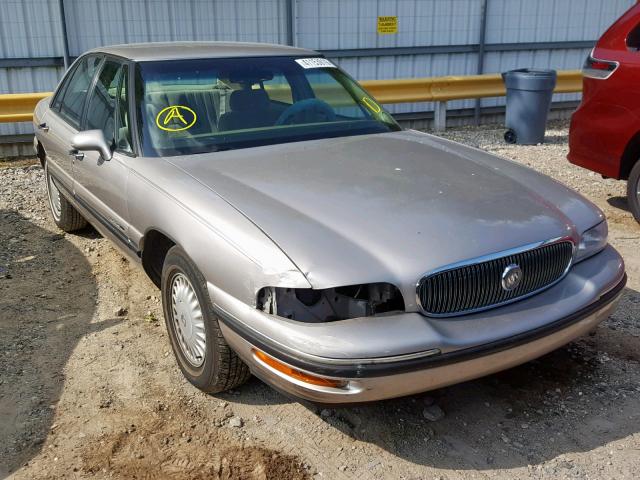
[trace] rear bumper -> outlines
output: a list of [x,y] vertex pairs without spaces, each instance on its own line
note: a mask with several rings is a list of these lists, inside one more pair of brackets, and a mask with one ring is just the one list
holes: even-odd
[[[430,319],[417,314],[402,314],[378,318],[358,319],[355,329],[349,329],[349,321],[320,324],[303,324],[267,315],[248,307],[239,309],[221,292],[210,289],[220,318],[221,329],[228,343],[249,366],[254,374],[276,388],[298,398],[325,404],[358,403],[408,395],[476,378],[521,364],[558,348],[592,329],[612,312],[626,282],[622,260],[614,249],[608,247],[603,252],[575,266],[562,282],[542,293],[514,304],[478,314],[444,320]],[[287,376],[255,356],[254,348],[264,352],[280,362],[305,373],[344,382],[340,388],[314,385]],[[387,326],[400,332],[395,338],[388,333]],[[269,335],[264,335],[271,323],[276,325]],[[398,348],[403,340],[409,347],[403,351]],[[423,348],[416,348],[415,337],[422,342]],[[394,351],[385,350],[379,345],[390,345]]]
[[569,152],[567,156],[569,162],[576,165],[612,178],[620,179],[622,158],[628,143],[638,130],[640,122],[634,113],[625,107],[605,101],[599,101],[597,97],[584,100],[572,116],[569,135]]

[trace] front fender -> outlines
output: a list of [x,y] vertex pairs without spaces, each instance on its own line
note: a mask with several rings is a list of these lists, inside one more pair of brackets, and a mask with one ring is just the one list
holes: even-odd
[[310,288],[310,284],[294,264],[262,231],[216,194],[160,158],[138,158],[130,159],[132,168],[127,187],[130,221],[130,237],[133,244],[142,246],[145,231],[157,229],[183,248],[198,267],[207,281],[250,306],[255,306],[257,292],[264,286],[278,286],[294,288]]

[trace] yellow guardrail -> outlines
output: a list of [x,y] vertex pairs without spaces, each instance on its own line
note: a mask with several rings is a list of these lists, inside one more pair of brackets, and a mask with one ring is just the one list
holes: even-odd
[[49,96],[52,92],[45,92],[41,93],[0,94],[0,122],[14,122],[31,121],[33,117],[33,112],[36,105],[40,100]]
[[[422,102],[445,102],[453,100],[503,96],[507,94],[500,74],[485,74],[487,75],[455,76],[384,80],[369,80],[360,82],[382,104]],[[38,101],[50,95],[51,91],[39,93],[0,94],[0,122],[12,122],[31,121],[34,108]],[[582,75],[580,70],[558,71],[557,84],[554,93],[563,93],[580,92],[582,88]]]
[[[454,76],[406,79],[380,80],[371,80],[360,82],[380,103],[386,104],[397,103],[425,102],[437,102],[454,100],[504,96],[506,92],[502,78],[500,74],[484,74],[486,75]],[[569,70],[565,71],[558,71],[555,93],[565,93],[580,92],[582,88],[582,74],[580,70]]]

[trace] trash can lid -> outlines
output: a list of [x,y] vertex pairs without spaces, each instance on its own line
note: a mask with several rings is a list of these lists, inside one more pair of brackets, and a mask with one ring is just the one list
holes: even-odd
[[557,77],[557,72],[552,69],[545,69],[523,68],[519,68],[521,69],[516,69],[505,72],[501,75],[531,76],[538,77]]
[[523,68],[511,70],[501,74],[507,89],[526,90],[538,91],[541,90],[553,90],[556,84],[557,72],[551,69],[544,69]]

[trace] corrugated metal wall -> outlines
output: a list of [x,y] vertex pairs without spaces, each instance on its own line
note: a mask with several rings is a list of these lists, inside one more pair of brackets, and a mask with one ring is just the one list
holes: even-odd
[[490,0],[488,6],[487,43],[542,42],[597,39],[607,27],[636,1],[630,0]]
[[[63,51],[59,11],[56,0],[2,0],[0,7],[0,58],[23,58],[61,56]],[[15,93],[41,91],[47,91],[57,84],[58,79],[63,72],[62,68],[0,68],[0,93]],[[33,131],[30,124],[0,124],[0,136],[7,135],[27,134]],[[11,156],[20,153],[18,146],[0,145],[0,156]]]
[[274,43],[286,43],[286,2],[281,0],[77,0],[65,0],[71,55],[76,56],[89,49],[103,45],[139,42],[205,40],[247,41]]
[[[479,44],[482,0],[297,0],[297,28],[296,37],[298,45],[309,48],[330,50],[445,45],[451,46]],[[579,41],[595,41],[611,23],[633,4],[633,0],[487,0],[486,44]],[[337,63],[358,79],[389,78],[453,75],[469,75],[477,73],[477,53],[450,53],[389,56],[365,56],[335,59]],[[580,69],[590,49],[574,49],[554,50],[492,51],[485,53],[484,72],[500,72],[516,68],[530,67],[564,69]],[[376,17],[378,16],[397,16],[399,33],[394,35],[376,35]],[[425,103],[397,105],[386,107],[394,113],[400,113],[433,110],[433,105]],[[450,102],[449,108],[472,108],[476,102],[470,100]],[[482,106],[504,105],[504,98],[482,99]],[[554,101],[574,100],[580,98],[578,94],[555,95]]]
[[[477,43],[480,29],[480,0],[297,0],[296,18],[296,37],[298,46],[316,49],[332,49],[379,48],[424,45],[449,45]],[[376,29],[378,16],[398,16],[398,34],[378,35]]]
[[[314,49],[339,51],[335,61],[358,79],[393,78],[476,74],[478,60],[477,47],[480,37],[483,0],[65,0],[65,5],[70,55],[75,56],[95,46],[119,43],[177,40],[229,40],[286,43],[291,33],[296,45]],[[628,0],[487,0],[486,42],[490,45],[542,42],[593,41],[635,1]],[[0,0],[0,59],[62,57],[63,49],[58,0]],[[493,48],[486,51],[484,72],[498,72],[521,67],[568,69],[580,68],[589,48],[539,49],[508,51]],[[62,68],[52,66],[0,68],[0,93],[53,90],[62,72]],[[374,49],[436,46],[454,49],[470,47],[462,53],[423,53],[392,55]],[[398,34],[379,35],[376,30],[377,16],[398,16]],[[20,134],[32,132],[29,124],[0,124],[0,136]],[[404,104],[390,107],[391,111],[398,113],[432,110],[430,104]],[[450,102],[451,109],[473,107],[474,101]],[[289,5],[293,6],[293,32],[289,32],[287,17]],[[14,155],[18,150],[0,145],[0,155]],[[484,99],[481,104],[489,106],[502,104],[504,99]],[[577,95],[556,96],[556,100],[577,99]]]

